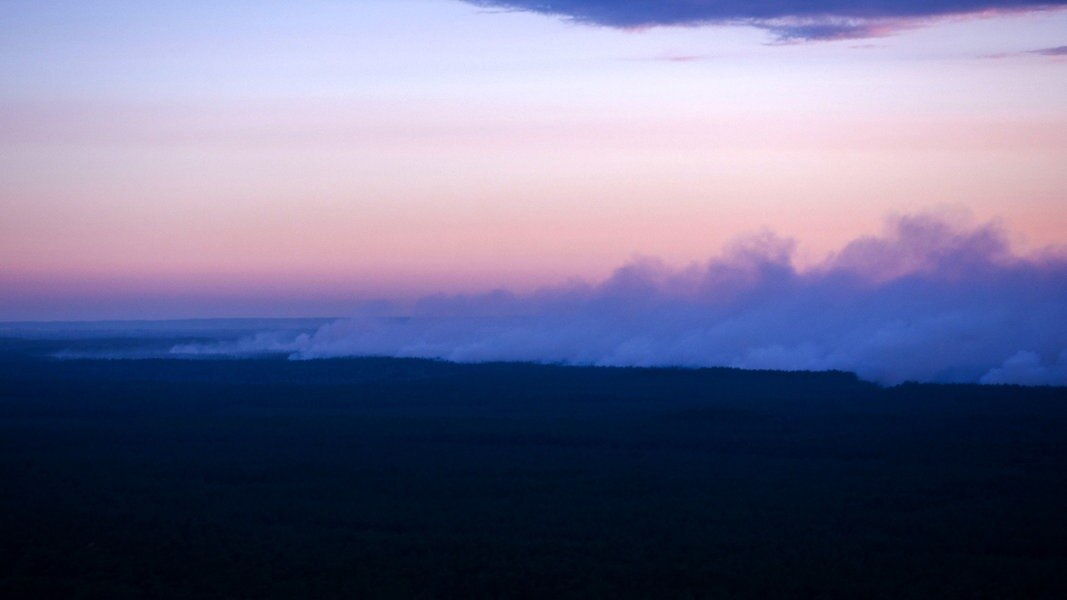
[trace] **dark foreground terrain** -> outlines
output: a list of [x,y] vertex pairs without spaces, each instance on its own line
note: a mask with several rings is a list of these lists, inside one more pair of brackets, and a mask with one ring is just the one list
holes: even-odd
[[689,598],[1067,598],[1067,390],[913,385],[885,390],[840,373],[794,374],[724,370],[589,369],[523,365],[457,365],[413,360],[369,359],[293,362],[278,359],[170,361],[52,360],[48,342],[0,341],[0,598],[596,598],[636,597]]

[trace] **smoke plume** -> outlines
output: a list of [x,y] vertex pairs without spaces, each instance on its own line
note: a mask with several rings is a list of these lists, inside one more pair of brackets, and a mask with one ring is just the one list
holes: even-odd
[[769,233],[738,240],[709,262],[676,270],[654,259],[634,260],[598,284],[567,284],[524,295],[501,291],[478,295],[429,297],[403,309],[403,317],[360,315],[326,324],[310,335],[263,334],[236,342],[173,348],[173,354],[249,354],[259,352],[284,352],[294,359],[364,356],[421,357],[463,362],[520,361],[609,366],[723,366],[758,369],[851,371],[866,379],[890,385],[906,381],[1041,385],[1067,385],[1067,255],[1050,251],[1024,256],[1014,253],[997,225],[962,227],[929,215],[892,219],[882,235],[857,239],[814,268],[798,269],[794,263],[795,242]]

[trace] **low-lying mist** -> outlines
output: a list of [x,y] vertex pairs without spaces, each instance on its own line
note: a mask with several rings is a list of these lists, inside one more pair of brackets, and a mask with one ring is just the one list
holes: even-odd
[[524,361],[607,366],[724,366],[757,369],[851,371],[866,379],[890,385],[906,381],[1006,383],[1030,385],[1067,385],[1067,254],[1050,250],[1024,256],[1013,252],[997,225],[963,226],[929,215],[891,219],[882,235],[856,239],[817,266],[799,270],[794,263],[795,242],[769,233],[743,238],[706,263],[675,270],[654,259],[638,259],[618,269],[608,280],[595,284],[571,283],[523,295],[500,290],[480,295],[427,297],[411,305],[394,307],[396,316],[383,317],[380,308],[327,324],[308,334],[263,332],[234,341],[174,346],[171,355],[246,355],[282,352],[294,359],[364,356],[421,357],[463,362]]

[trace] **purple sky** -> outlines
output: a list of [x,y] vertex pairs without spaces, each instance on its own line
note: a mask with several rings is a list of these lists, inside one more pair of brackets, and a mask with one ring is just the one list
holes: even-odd
[[[472,298],[498,289],[538,315],[530,298],[574,285],[604,291],[634,264],[660,264],[664,273],[682,274],[730,253],[734,240],[777,234],[791,241],[781,302],[813,302],[836,289],[826,274],[860,271],[879,290],[871,299],[843,294],[871,310],[910,279],[926,249],[879,243],[887,221],[931,218],[958,233],[996,223],[998,259],[970,245],[953,255],[952,265],[984,265],[968,280],[947,267],[922,272],[921,298],[971,306],[966,285],[981,285],[1003,313],[1045,315],[1044,329],[1058,336],[1062,315],[1041,313],[1063,276],[1056,248],[1067,244],[1067,13],[1060,2],[867,2],[782,2],[569,0],[550,4],[519,1],[391,0],[280,2],[4,2],[0,13],[0,321],[207,317],[360,315],[371,302],[408,312],[423,297]],[[978,365],[990,369],[1017,355],[1053,366],[1067,343],[1047,336],[1029,346],[1010,336]],[[660,297],[659,282],[625,297]],[[705,281],[707,298],[734,293]],[[1021,280],[1040,292],[1014,297]],[[898,317],[905,325],[924,316],[905,312]],[[810,342],[824,350],[832,343],[817,335]],[[666,310],[686,312],[671,299]]]

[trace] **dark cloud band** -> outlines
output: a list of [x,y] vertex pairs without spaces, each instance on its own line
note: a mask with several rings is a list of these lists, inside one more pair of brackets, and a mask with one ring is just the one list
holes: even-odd
[[1063,57],[1067,57],[1067,46],[1058,46],[1060,47],[1055,47],[1038,50],[1033,51],[1033,53],[1038,54],[1045,56]]
[[623,28],[635,28],[652,26],[744,23],[768,29],[781,39],[837,39],[870,37],[885,34],[910,21],[954,15],[995,12],[1032,11],[1067,7],[1067,0],[804,0],[466,0],[473,4],[563,16],[580,22]]

